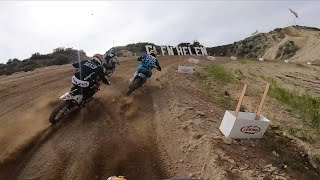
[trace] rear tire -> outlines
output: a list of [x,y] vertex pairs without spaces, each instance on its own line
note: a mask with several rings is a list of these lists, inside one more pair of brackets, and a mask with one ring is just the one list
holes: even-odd
[[72,107],[69,107],[71,102],[67,101],[62,101],[64,102],[59,103],[54,109],[49,118],[49,121],[53,124],[54,124],[63,119],[67,117],[68,117],[68,116],[70,112],[70,108]]
[[143,81],[139,78],[135,78],[131,85],[130,86],[128,92],[125,94],[128,96],[136,89],[141,85],[141,81]]

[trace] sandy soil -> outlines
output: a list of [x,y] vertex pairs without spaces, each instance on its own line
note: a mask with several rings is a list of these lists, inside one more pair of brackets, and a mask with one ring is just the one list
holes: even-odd
[[[133,180],[144,176],[154,179],[165,177],[165,173],[158,167],[156,154],[157,149],[154,144],[153,121],[154,110],[152,106],[153,102],[148,92],[142,97],[138,95],[130,98],[124,98],[123,92],[127,90],[129,83],[128,79],[132,76],[139,62],[128,60],[120,65],[111,80],[113,86],[103,87],[91,104],[69,120],[52,127],[48,121],[48,117],[54,107],[58,102],[58,97],[70,89],[70,78],[73,73],[73,68],[69,65],[45,68],[30,72],[1,77],[1,109],[0,116],[1,120],[0,139],[2,150],[0,154],[1,174],[4,178],[18,178],[26,179],[30,178],[61,179],[79,178],[90,179],[94,177],[99,179],[116,174],[124,174]],[[160,58],[163,68],[178,61],[178,57],[168,59]],[[141,167],[145,171],[138,171]]]

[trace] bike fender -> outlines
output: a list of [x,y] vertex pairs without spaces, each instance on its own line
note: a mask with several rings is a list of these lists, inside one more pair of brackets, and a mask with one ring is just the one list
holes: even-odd
[[71,98],[71,94],[70,96],[69,92],[65,93],[64,95],[60,96],[60,99],[66,101],[66,100],[70,100]]
[[66,93],[60,97],[61,100],[66,101],[70,100],[74,100],[78,103],[80,104],[82,100],[83,96],[82,98],[82,95],[77,95],[73,96],[69,94],[71,93],[68,92]]

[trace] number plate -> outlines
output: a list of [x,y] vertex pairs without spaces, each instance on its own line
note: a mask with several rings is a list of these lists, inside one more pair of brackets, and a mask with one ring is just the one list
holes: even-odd
[[142,73],[140,73],[137,75],[143,78],[145,78],[145,75]]

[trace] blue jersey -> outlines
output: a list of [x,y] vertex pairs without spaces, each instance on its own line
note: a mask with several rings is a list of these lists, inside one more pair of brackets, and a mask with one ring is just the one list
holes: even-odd
[[151,69],[160,67],[158,60],[154,57],[148,54],[144,54],[137,59],[137,60],[143,62],[141,63],[143,64],[139,65],[143,67],[151,70]]

